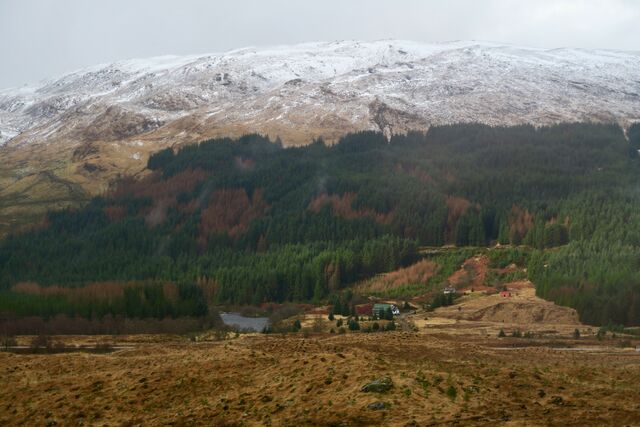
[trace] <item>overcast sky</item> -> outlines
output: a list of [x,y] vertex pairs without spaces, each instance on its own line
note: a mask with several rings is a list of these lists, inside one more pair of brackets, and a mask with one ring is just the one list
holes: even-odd
[[309,41],[354,39],[371,40],[394,38],[428,42],[467,39],[483,40],[542,47],[572,47],[640,50],[640,0],[331,0],[117,0],[99,1],[77,0],[0,0],[0,88],[19,86],[95,64],[130,58],[175,54],[214,53],[242,47],[293,43]]

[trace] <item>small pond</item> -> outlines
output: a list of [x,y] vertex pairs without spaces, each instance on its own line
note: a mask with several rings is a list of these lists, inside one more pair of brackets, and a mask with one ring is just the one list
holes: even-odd
[[244,316],[239,313],[231,312],[227,313],[223,312],[220,315],[224,323],[229,326],[235,327],[241,330],[252,330],[257,332],[261,332],[264,328],[264,327],[268,325],[269,321],[268,317],[248,317]]

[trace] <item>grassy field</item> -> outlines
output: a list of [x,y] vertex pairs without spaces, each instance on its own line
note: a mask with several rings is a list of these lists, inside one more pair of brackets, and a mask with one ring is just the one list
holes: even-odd
[[[420,426],[427,425],[636,425],[640,416],[640,353],[635,350],[640,341],[633,337],[606,335],[597,339],[595,329],[579,324],[572,316],[535,320],[517,315],[512,322],[486,314],[481,320],[469,321],[474,312],[504,304],[498,295],[483,297],[475,295],[463,298],[458,306],[445,307],[432,312],[416,311],[397,318],[398,330],[393,332],[332,334],[327,332],[334,324],[322,316],[320,332],[314,333],[304,325],[301,334],[229,334],[226,339],[214,334],[201,334],[196,342],[177,336],[104,337],[57,337],[68,345],[115,342],[117,351],[100,355],[82,352],[47,355],[0,353],[0,373],[4,386],[0,388],[0,424],[5,425],[232,425]],[[524,286],[510,309],[526,304],[532,314],[537,305],[553,305],[538,299]],[[390,378],[392,385],[387,392],[363,392],[362,387],[380,378]],[[531,331],[531,338],[513,338],[511,330]],[[508,337],[498,338],[498,330],[505,330]],[[19,337],[19,344],[27,344],[28,337]],[[573,336],[576,328],[582,333],[578,340]]]

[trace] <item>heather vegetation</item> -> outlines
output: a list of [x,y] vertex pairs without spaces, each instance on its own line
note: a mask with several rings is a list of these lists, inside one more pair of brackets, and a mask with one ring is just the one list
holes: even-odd
[[[323,302],[354,283],[419,261],[419,247],[452,244],[462,247],[481,247],[493,243],[525,245],[527,249],[496,252],[491,258],[492,267],[502,268],[512,263],[526,266],[540,296],[577,308],[583,321],[596,324],[640,324],[640,214],[637,209],[640,196],[635,188],[639,170],[640,129],[632,127],[626,140],[621,129],[615,125],[567,124],[537,129],[529,126],[499,128],[469,124],[435,127],[428,132],[394,136],[389,142],[381,133],[368,132],[346,135],[338,145],[328,146],[319,140],[306,147],[286,148],[258,135],[207,141],[177,150],[166,149],[150,157],[148,166],[152,173],[138,180],[127,178],[82,209],[51,212],[39,228],[6,238],[0,245],[0,312],[12,316],[74,316],[99,319],[108,316],[157,319],[207,315],[211,304],[260,304],[266,302]],[[467,248],[437,257],[430,284],[442,283],[475,249]],[[88,286],[110,289],[108,298],[88,296],[80,291]],[[39,292],[27,292],[24,283],[36,284]],[[497,284],[506,278],[494,277]]]

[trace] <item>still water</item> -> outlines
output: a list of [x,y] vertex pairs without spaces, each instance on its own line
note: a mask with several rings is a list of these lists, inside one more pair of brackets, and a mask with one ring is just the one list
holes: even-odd
[[269,322],[268,318],[264,317],[246,317],[238,313],[230,312],[232,313],[220,313],[221,318],[226,325],[239,328],[241,330],[251,330],[261,332],[263,329]]

